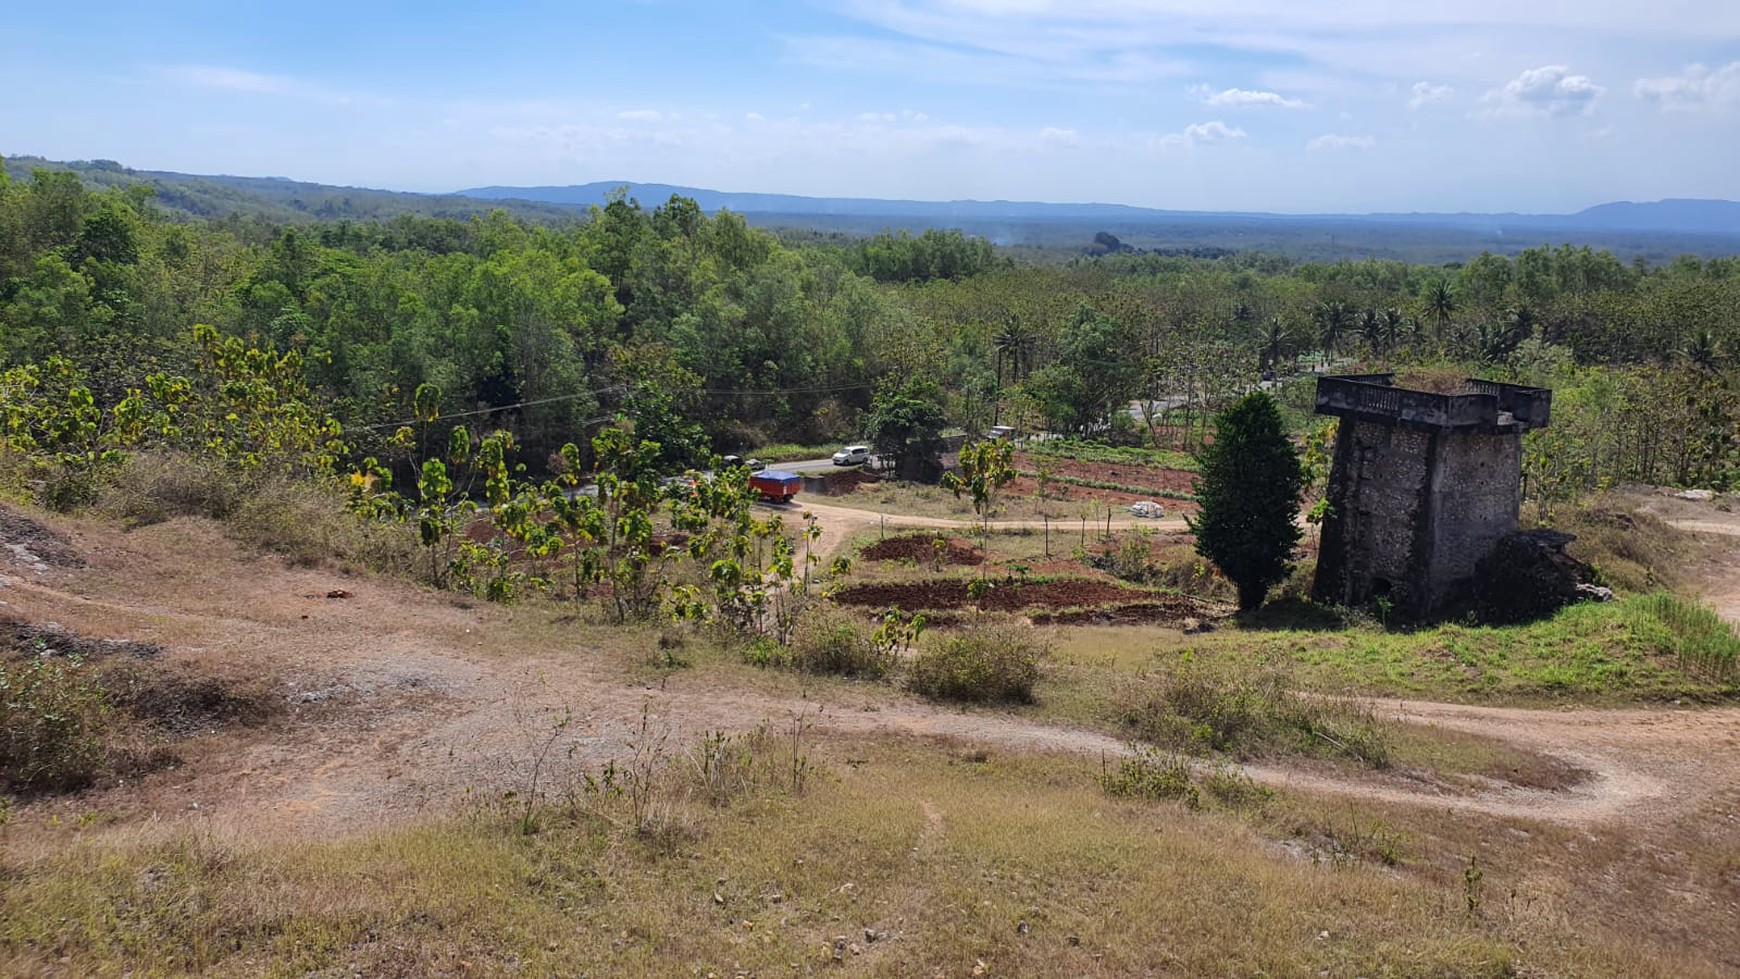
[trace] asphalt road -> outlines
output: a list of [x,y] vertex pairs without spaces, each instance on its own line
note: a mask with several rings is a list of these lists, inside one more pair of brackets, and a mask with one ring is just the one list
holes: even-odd
[[801,460],[767,464],[769,469],[802,474],[807,473],[823,473],[842,470],[855,467],[835,467],[830,458],[819,458],[821,459]]

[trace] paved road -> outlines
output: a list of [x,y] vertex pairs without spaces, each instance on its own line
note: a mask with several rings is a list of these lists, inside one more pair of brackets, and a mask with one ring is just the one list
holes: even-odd
[[798,460],[768,464],[768,468],[787,472],[800,473],[822,473],[835,471],[851,467],[835,467],[829,457],[820,459]]

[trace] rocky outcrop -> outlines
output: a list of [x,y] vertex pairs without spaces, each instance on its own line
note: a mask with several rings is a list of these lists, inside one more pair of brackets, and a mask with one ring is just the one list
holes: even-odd
[[1500,539],[1491,553],[1478,564],[1473,598],[1480,618],[1493,623],[1516,623],[1547,617],[1566,605],[1585,600],[1611,600],[1611,590],[1593,583],[1594,569],[1566,553],[1565,547],[1576,539],[1574,535],[1545,528],[1515,532]]

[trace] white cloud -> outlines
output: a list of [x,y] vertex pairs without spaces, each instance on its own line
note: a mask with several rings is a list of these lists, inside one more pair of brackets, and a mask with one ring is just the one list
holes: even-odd
[[1417,81],[1412,87],[1412,95],[1407,105],[1410,111],[1416,111],[1427,105],[1448,102],[1453,94],[1453,89],[1449,85],[1435,84],[1425,81]]
[[659,122],[664,120],[664,114],[658,110],[648,109],[628,110],[618,112],[618,118],[625,121],[638,122]]
[[1306,149],[1311,152],[1351,150],[1368,150],[1374,148],[1377,142],[1375,137],[1367,135],[1354,136],[1337,134],[1326,134],[1307,141]]
[[1658,104],[1662,109],[1672,111],[1691,111],[1740,105],[1740,60],[1713,71],[1700,64],[1690,65],[1681,75],[1638,79],[1634,86],[1634,93],[1638,98]]
[[1228,126],[1219,120],[1187,125],[1181,132],[1163,134],[1150,140],[1153,145],[1162,149],[1185,149],[1197,146],[1247,138],[1247,133],[1241,128]]
[[383,105],[386,100],[370,96],[360,96],[338,91],[288,76],[269,74],[222,66],[198,65],[180,65],[157,69],[157,74],[179,84],[219,92],[249,95],[266,95],[301,99],[333,105]]
[[1192,96],[1210,106],[1230,108],[1245,108],[1249,107],[1291,109],[1304,109],[1309,107],[1305,102],[1285,97],[1276,92],[1246,90],[1233,88],[1215,92],[1206,85],[1198,85],[1191,89]]
[[1059,146],[1077,146],[1080,141],[1078,132],[1073,129],[1053,127],[1046,127],[1040,131],[1040,142],[1050,145]]
[[1496,117],[1522,118],[1547,116],[1556,117],[1577,114],[1591,115],[1605,90],[1585,75],[1571,74],[1568,66],[1550,65],[1524,71],[1504,86],[1487,92],[1481,101],[1490,107],[1478,114]]

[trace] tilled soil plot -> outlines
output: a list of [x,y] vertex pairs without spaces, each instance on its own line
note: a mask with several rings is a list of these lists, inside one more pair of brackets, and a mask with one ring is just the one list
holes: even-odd
[[1042,466],[1056,475],[1118,484],[1127,487],[1184,493],[1193,493],[1197,474],[1186,471],[1128,463],[1100,463],[1022,453],[1016,456],[1015,464],[1020,471],[1035,472]]
[[[1096,580],[1077,578],[1022,584],[999,581],[983,599],[983,607],[989,610],[1016,611],[1031,608],[1059,609],[1124,603],[1151,598],[1171,597]],[[835,600],[845,604],[872,607],[896,606],[905,609],[949,609],[971,607],[981,604],[968,595],[969,579],[937,579],[929,581],[869,583],[850,586],[834,593]]]
[[1034,623],[1040,625],[1077,625],[1081,624],[1114,625],[1153,623],[1157,624],[1182,622],[1192,619],[1200,620],[1213,618],[1228,614],[1228,608],[1213,603],[1182,595],[1169,595],[1151,600],[1038,613],[1031,616]]
[[[870,560],[892,560],[909,559],[921,564],[936,562],[940,558],[935,535],[913,534],[888,538],[866,548],[859,554],[862,558]],[[982,562],[983,557],[980,551],[972,545],[954,538],[944,538],[945,544],[940,553],[941,563],[955,565],[976,565]]]

